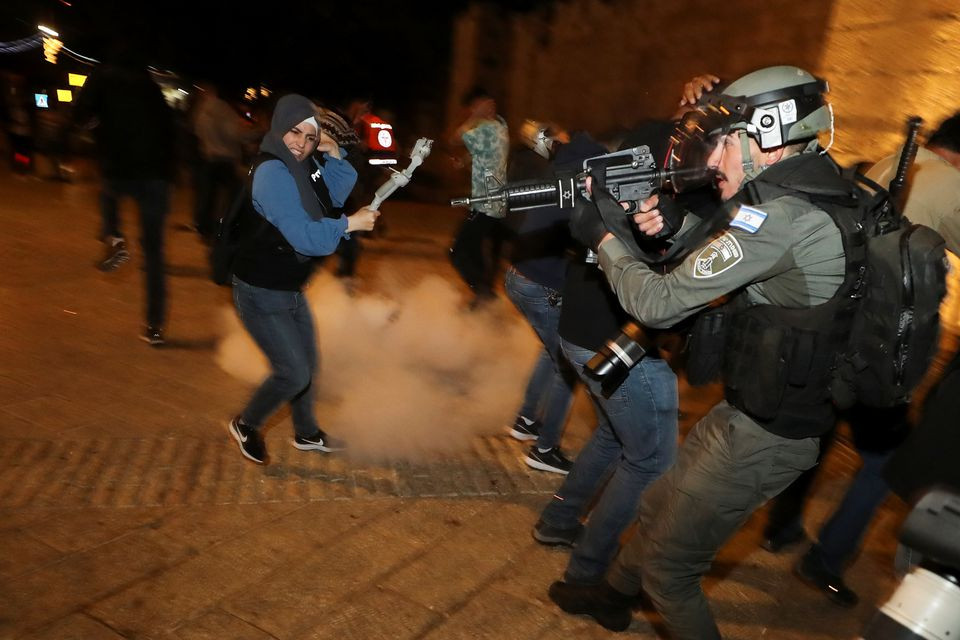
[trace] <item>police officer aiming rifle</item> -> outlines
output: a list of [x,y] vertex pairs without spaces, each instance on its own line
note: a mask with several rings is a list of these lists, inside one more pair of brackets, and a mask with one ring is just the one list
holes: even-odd
[[[818,145],[817,134],[833,132],[833,112],[824,99],[827,83],[796,67],[781,66],[762,69],[740,78],[684,119],[686,133],[700,132],[713,146],[705,164],[715,171],[715,186],[724,203],[722,216],[730,220],[728,229],[692,251],[668,274],[656,273],[625,239],[632,230],[618,203],[603,189],[593,191],[594,203],[578,203],[570,219],[575,238],[598,251],[601,268],[625,309],[645,326],[668,327],[706,308],[719,297],[730,296],[723,330],[701,336],[703,361],[724,362],[725,397],[691,431],[680,450],[676,464],[647,489],[642,499],[637,534],[621,551],[603,584],[587,586],[556,581],[549,595],[564,611],[590,615],[608,629],[626,629],[631,619],[630,603],[642,586],[675,638],[704,640],[721,637],[699,583],[718,550],[758,507],[781,491],[817,460],[819,437],[835,423],[828,388],[831,362],[842,347],[849,328],[839,317],[848,274],[841,231],[829,214],[804,196],[807,191],[847,196],[855,189]],[[645,234],[656,234],[682,217],[665,198],[652,197],[642,202],[633,220]]]

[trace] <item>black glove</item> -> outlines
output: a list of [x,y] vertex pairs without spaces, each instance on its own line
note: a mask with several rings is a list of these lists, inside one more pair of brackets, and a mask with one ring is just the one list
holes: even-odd
[[596,251],[602,239],[608,232],[606,227],[595,204],[583,198],[578,198],[570,216],[569,226],[572,237],[591,250]]

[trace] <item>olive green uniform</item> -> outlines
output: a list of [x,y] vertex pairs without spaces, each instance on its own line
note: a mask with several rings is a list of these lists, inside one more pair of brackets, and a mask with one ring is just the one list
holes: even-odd
[[[773,433],[725,401],[715,406],[691,431],[680,450],[676,464],[647,489],[642,499],[637,534],[621,551],[607,577],[611,585],[624,593],[637,593],[642,586],[675,638],[703,640],[720,637],[700,584],[717,551],[760,505],[783,490],[801,473],[816,463],[821,431],[789,438]],[[729,229],[699,250],[694,251],[674,271],[662,276],[631,256],[624,245],[616,238],[603,244],[599,252],[601,266],[625,309],[647,327],[667,327],[708,306],[715,299],[744,288],[749,302],[794,308],[814,306],[831,298],[844,279],[845,263],[840,232],[828,215],[805,200],[787,194],[754,207],[741,206]]]

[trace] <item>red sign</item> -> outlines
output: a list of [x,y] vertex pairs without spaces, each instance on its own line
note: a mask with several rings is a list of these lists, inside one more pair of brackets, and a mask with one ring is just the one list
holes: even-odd
[[365,140],[370,151],[384,151],[395,152],[397,147],[392,127],[393,126],[372,114],[367,114],[361,117],[361,138]]

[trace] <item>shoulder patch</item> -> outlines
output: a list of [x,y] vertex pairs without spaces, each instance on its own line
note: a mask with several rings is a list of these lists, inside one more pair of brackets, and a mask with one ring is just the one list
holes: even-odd
[[697,279],[711,278],[718,275],[731,268],[741,261],[743,257],[742,249],[735,237],[725,232],[701,250],[696,257],[693,268],[693,277]]
[[740,229],[749,233],[756,233],[762,225],[768,216],[767,212],[741,204],[736,215],[729,226]]

